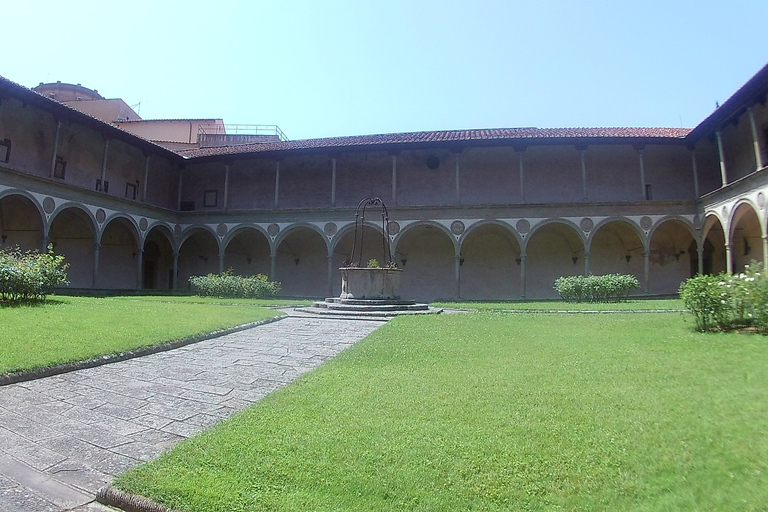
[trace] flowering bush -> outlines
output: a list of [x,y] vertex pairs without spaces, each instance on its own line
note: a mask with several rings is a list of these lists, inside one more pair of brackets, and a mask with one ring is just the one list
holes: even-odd
[[19,248],[0,250],[0,300],[16,302],[43,300],[52,292],[55,286],[68,284],[66,271],[70,264],[64,263],[64,255],[54,255],[50,244],[46,253],[40,253],[36,251],[21,252]]
[[697,330],[702,331],[728,330],[752,325],[764,333],[768,333],[768,272],[764,271],[761,264],[753,262],[745,268],[745,272],[733,275],[721,274],[716,276],[700,275],[689,279],[681,284],[679,291],[685,306],[694,317]]
[[563,300],[571,302],[616,302],[625,300],[631,290],[639,288],[639,283],[635,276],[624,274],[607,274],[609,275],[569,276],[559,277],[555,282],[554,287]]
[[230,269],[221,274],[209,274],[205,276],[193,276],[188,279],[198,295],[225,298],[263,298],[276,295],[282,287],[279,282],[270,282],[267,276],[260,274],[253,276],[243,276],[233,275],[233,271]]

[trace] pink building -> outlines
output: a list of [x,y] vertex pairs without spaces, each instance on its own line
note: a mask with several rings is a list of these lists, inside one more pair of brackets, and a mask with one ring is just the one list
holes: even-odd
[[[233,142],[223,137],[212,147],[190,142],[178,147],[149,141],[157,134],[129,133],[128,126],[142,121],[105,122],[45,95],[0,78],[0,238],[3,247],[41,248],[50,243],[71,262],[70,279],[73,288],[122,289],[187,289],[189,276],[230,269],[242,274],[264,273],[282,282],[284,295],[318,297],[340,294],[339,266],[351,250],[355,206],[363,197],[380,196],[389,206],[391,257],[404,271],[401,292],[414,300],[554,298],[553,281],[561,275],[631,273],[641,282],[640,294],[675,294],[681,281],[698,272],[739,271],[752,260],[768,260],[766,196],[767,192],[768,65],[698,126],[692,129],[648,128],[501,129],[408,133],[293,141],[274,136],[251,144],[225,145]],[[370,257],[379,257],[380,219],[373,218],[367,227]]]

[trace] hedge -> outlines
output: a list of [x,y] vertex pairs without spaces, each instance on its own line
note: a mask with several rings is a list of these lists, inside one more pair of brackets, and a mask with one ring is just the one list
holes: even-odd
[[626,299],[630,291],[639,288],[639,282],[635,276],[626,274],[608,274],[606,275],[572,276],[559,277],[554,284],[554,288],[560,295],[563,300],[570,302],[618,302]]
[[276,295],[281,289],[280,283],[269,281],[268,277],[262,274],[251,276],[244,276],[234,275],[232,269],[220,274],[209,274],[205,276],[193,276],[188,279],[197,295],[224,298],[263,298]]
[[41,253],[34,251],[23,252],[17,247],[10,249],[0,249],[0,300],[8,302],[43,301],[53,292],[55,286],[68,284],[66,271],[70,264],[64,263],[64,255],[54,255],[52,245],[49,244],[47,253]]

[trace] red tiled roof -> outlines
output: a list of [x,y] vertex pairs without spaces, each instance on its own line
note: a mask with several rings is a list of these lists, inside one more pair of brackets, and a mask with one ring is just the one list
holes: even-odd
[[364,146],[389,146],[437,143],[447,143],[505,141],[523,143],[530,140],[545,139],[682,139],[692,130],[685,128],[512,128],[416,132],[309,139],[293,141],[277,142],[181,150],[177,153],[188,158],[237,154],[319,149],[341,149]]

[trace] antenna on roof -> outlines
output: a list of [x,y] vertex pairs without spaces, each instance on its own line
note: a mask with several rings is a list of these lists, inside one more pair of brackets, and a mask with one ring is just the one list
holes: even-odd
[[720,107],[720,105],[718,101],[714,102],[716,103],[716,109]]
[[140,112],[141,102],[138,103],[133,105],[129,105],[130,108],[133,109],[140,117]]

